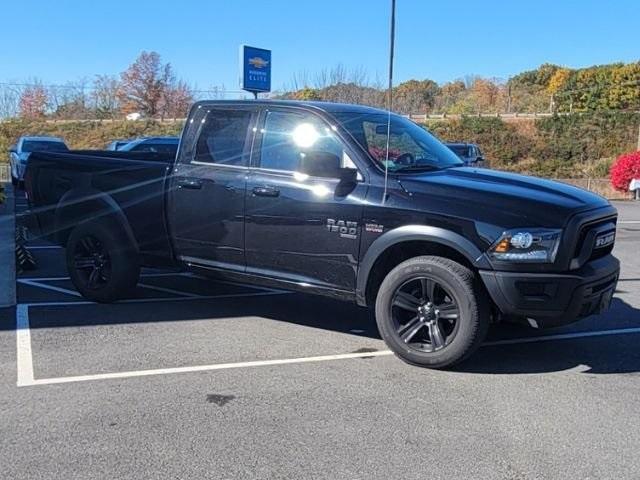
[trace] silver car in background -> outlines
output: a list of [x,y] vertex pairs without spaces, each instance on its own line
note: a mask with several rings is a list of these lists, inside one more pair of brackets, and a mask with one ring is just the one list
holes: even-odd
[[44,136],[22,136],[15,145],[11,146],[9,152],[9,159],[11,175],[11,181],[14,186],[18,186],[22,184],[25,171],[30,153],[36,151],[65,152],[69,150],[63,139],[58,137]]
[[134,140],[118,149],[119,151],[142,152],[151,152],[163,154],[167,154],[175,156],[177,152],[179,141],[179,137],[142,137]]
[[111,142],[106,146],[106,150],[111,151],[116,151],[120,150],[129,143],[133,141],[132,139],[116,139]]

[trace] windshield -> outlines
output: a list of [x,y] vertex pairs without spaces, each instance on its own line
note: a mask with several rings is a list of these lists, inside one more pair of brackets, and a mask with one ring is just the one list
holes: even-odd
[[22,151],[25,152],[43,151],[58,152],[63,152],[68,151],[68,147],[62,142],[58,141],[48,141],[24,140],[22,147]]
[[467,157],[465,158],[471,157],[471,150],[469,146],[465,145],[448,145],[449,148],[457,155],[461,157]]
[[[426,171],[464,165],[462,161],[448,148],[426,130],[406,118],[391,114],[388,170],[394,172],[404,172],[422,170]],[[388,115],[383,113],[359,114],[351,112],[343,112],[334,114],[343,127],[353,136],[378,164],[381,168],[385,168],[386,156],[387,130]]]

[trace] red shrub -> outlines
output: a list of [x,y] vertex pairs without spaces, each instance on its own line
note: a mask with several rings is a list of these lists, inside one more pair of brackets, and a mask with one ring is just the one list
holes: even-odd
[[632,179],[640,179],[640,151],[637,151],[624,154],[618,157],[612,166],[610,172],[610,178],[612,186],[617,190],[622,191],[628,191],[630,183]]
[[[369,152],[376,160],[380,161],[384,161],[386,158],[386,147],[370,146],[369,148]],[[389,159],[392,160],[400,156],[401,152],[398,150],[393,148],[389,148]]]

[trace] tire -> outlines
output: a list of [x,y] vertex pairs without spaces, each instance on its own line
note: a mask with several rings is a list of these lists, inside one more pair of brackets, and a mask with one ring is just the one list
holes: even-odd
[[19,182],[17,178],[12,175],[14,174],[11,174],[11,183],[14,188],[15,189],[18,185]]
[[107,303],[130,296],[133,292],[138,281],[140,273],[139,259],[135,248],[131,243],[120,225],[108,219],[82,223],[71,232],[66,247],[66,258],[67,268],[72,282],[81,295],[91,301]]
[[404,261],[392,270],[383,281],[378,292],[375,306],[376,320],[380,334],[387,345],[396,355],[409,364],[436,369],[451,367],[470,356],[480,346],[486,335],[489,324],[489,317],[486,297],[473,272],[462,265],[447,258],[432,256],[421,256]]

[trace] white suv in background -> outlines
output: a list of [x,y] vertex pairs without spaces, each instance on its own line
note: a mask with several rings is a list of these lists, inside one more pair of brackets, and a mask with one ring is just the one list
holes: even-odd
[[24,174],[29,156],[32,151],[65,152],[69,150],[62,138],[46,136],[22,136],[15,145],[11,146],[9,151],[10,157],[11,180],[13,185],[17,186],[22,183]]

